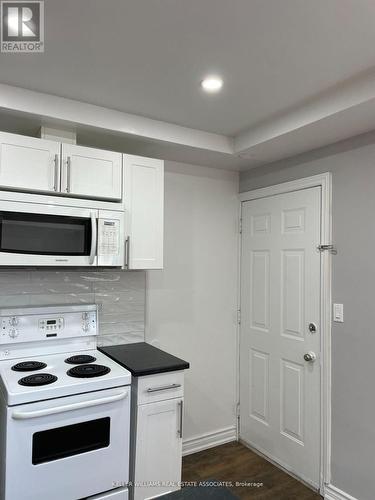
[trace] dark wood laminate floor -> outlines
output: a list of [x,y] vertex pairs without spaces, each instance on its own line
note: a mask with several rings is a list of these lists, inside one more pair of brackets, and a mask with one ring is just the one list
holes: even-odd
[[322,500],[321,496],[281,470],[239,443],[233,442],[184,457],[182,477],[183,481],[203,481],[209,479],[214,479],[220,481],[263,483],[262,487],[240,486],[234,486],[229,489],[240,499],[271,500]]

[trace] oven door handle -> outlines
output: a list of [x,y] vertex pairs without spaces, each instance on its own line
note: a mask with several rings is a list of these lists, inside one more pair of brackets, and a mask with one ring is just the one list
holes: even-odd
[[91,247],[89,259],[89,265],[93,265],[95,259],[97,247],[97,228],[96,215],[95,213],[91,213]]
[[61,406],[28,412],[16,411],[12,412],[12,418],[15,420],[25,420],[42,417],[46,416],[75,410],[84,409],[91,407],[117,402],[124,399],[128,396],[128,391],[119,394],[114,396],[92,400],[75,403],[69,405]]

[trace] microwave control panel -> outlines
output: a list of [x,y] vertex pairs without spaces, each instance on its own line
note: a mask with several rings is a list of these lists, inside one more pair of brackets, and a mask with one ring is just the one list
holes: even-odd
[[120,226],[120,221],[115,219],[100,219],[99,217],[98,226],[99,239],[98,252],[99,255],[119,255]]

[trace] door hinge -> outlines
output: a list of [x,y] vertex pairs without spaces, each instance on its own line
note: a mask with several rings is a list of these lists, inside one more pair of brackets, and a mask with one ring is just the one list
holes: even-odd
[[239,234],[242,234],[242,217],[240,217],[239,222]]
[[317,247],[318,251],[322,252],[324,251],[328,251],[332,254],[335,255],[337,254],[337,250],[334,246],[333,244],[319,244]]
[[238,420],[240,417],[240,404],[239,401],[236,405],[236,416]]
[[238,309],[237,312],[237,322],[240,326],[241,322],[241,309]]

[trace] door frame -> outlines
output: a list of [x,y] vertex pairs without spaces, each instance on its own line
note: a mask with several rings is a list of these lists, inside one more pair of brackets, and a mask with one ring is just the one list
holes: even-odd
[[[321,405],[320,438],[321,445],[320,460],[320,492],[323,496],[325,488],[330,483],[331,477],[331,315],[332,285],[332,256],[330,251],[323,251],[321,255],[321,267],[320,271],[321,283],[320,319],[321,329]],[[239,194],[240,208],[240,227],[242,214],[242,203],[249,201],[302,190],[314,187],[321,187],[321,244],[328,245],[332,244],[332,176],[330,172],[320,174],[245,192]],[[239,358],[240,346],[240,333],[241,325],[239,320],[237,350],[237,361],[238,365],[237,376],[237,384],[238,404],[240,404],[239,398],[240,370]],[[239,273],[238,308],[240,314],[241,300],[241,230],[240,228],[239,249]]]

